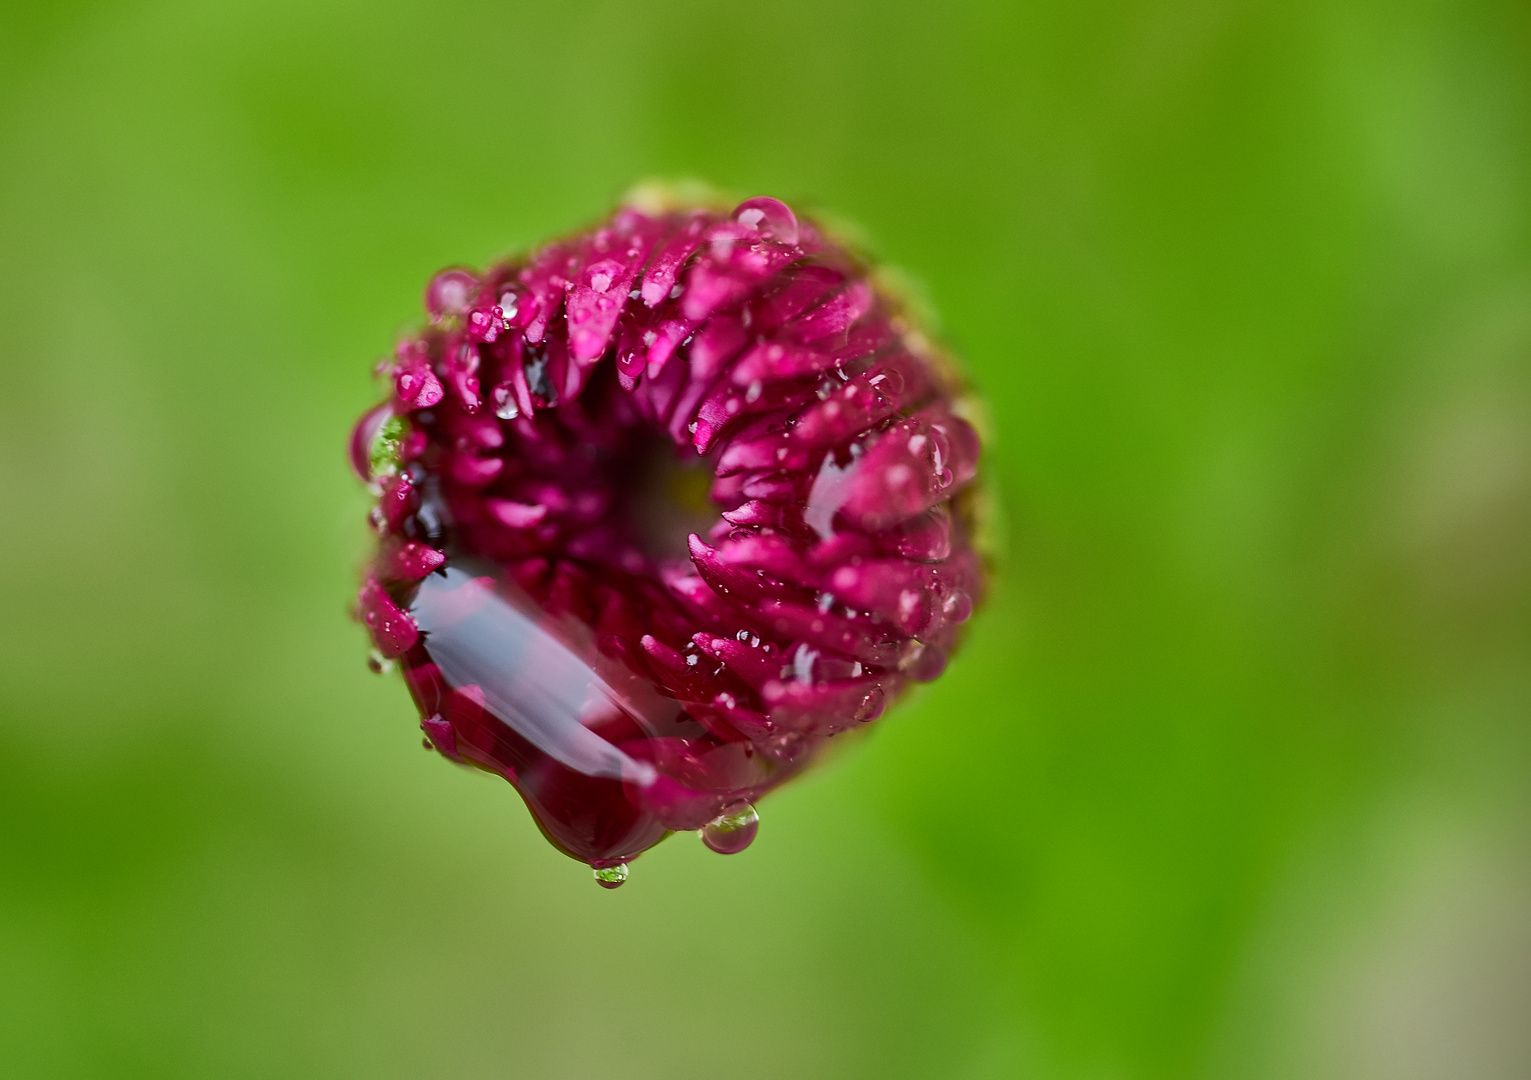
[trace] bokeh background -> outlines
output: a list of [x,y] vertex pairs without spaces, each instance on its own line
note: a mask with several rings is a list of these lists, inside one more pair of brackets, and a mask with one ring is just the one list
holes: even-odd
[[[4,0],[0,18],[0,1074],[11,1077],[1075,1078],[1525,1078],[1531,1067],[1531,8],[1486,0],[917,3],[832,0],[492,3],[469,0]],[[402,685],[365,670],[363,633],[346,618],[367,504],[341,456],[349,421],[374,399],[369,367],[418,316],[421,285],[441,264],[485,261],[600,216],[635,179],[679,176],[805,202],[858,225],[868,246],[919,281],[993,411],[988,468],[1006,520],[997,590],[950,672],[809,778],[767,799],[757,846],[725,859],[680,836],[645,856],[615,894],[543,843],[510,788],[425,756]]]

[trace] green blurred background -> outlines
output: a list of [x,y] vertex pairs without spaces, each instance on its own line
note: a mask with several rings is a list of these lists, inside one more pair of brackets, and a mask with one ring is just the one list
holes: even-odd
[[[1523,2],[824,3],[527,3],[295,0],[3,0],[0,14],[0,808],[0,1073],[7,1077],[1046,1078],[1524,1078],[1531,1073],[1531,17]],[[643,858],[617,894],[545,845],[510,789],[425,756],[402,685],[367,673],[362,632],[346,618],[367,505],[341,454],[349,421],[374,398],[369,366],[418,315],[422,283],[441,264],[485,261],[597,217],[637,178],[698,177],[733,190],[804,200],[860,225],[871,248],[918,278],[993,411],[988,467],[1007,519],[998,588],[949,673],[812,776],[766,800],[757,846],[727,859],[679,836]]]

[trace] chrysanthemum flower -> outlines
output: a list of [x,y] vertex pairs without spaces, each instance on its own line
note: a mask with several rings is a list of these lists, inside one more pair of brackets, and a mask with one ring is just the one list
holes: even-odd
[[361,418],[350,439],[352,464],[378,497],[371,518],[380,539],[358,599],[380,665],[399,660],[429,745],[447,758],[504,776],[522,795],[547,839],[614,887],[626,877],[625,863],[675,830],[699,830],[714,851],[740,851],[755,835],[758,797],[806,767],[824,738],[870,723],[912,682],[937,678],[982,588],[983,570],[972,548],[972,486],[980,448],[950,367],[860,261],[774,198],[752,198],[732,210],[625,206],[601,226],[479,273],[453,268],[435,275],[424,294],[429,323],[383,366],[392,396]]

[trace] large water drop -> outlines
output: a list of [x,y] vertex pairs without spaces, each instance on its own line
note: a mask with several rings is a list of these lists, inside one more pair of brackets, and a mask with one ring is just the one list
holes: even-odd
[[595,868],[593,872],[597,884],[606,889],[616,889],[625,883],[628,877],[629,871],[626,864],[619,864],[615,866]]
[[759,816],[754,807],[746,802],[730,808],[718,817],[707,823],[699,832],[703,842],[710,850],[721,854],[734,854],[742,851],[752,843],[758,831]]

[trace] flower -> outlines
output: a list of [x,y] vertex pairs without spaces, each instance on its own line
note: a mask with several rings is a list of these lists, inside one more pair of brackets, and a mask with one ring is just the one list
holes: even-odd
[[379,537],[357,604],[375,645],[375,666],[399,660],[429,747],[452,760],[502,775],[517,788],[551,843],[595,868],[607,888],[626,880],[625,863],[675,830],[700,830],[714,851],[739,851],[755,835],[755,801],[806,766],[824,739],[874,721],[909,683],[937,678],[984,584],[972,539],[979,443],[951,368],[859,260],[777,199],[753,198],[733,209],[624,206],[602,225],[479,273],[453,267],[434,276],[424,295],[429,322],[383,365],[392,396],[360,419],[350,438],[351,463],[378,498],[370,517]]

